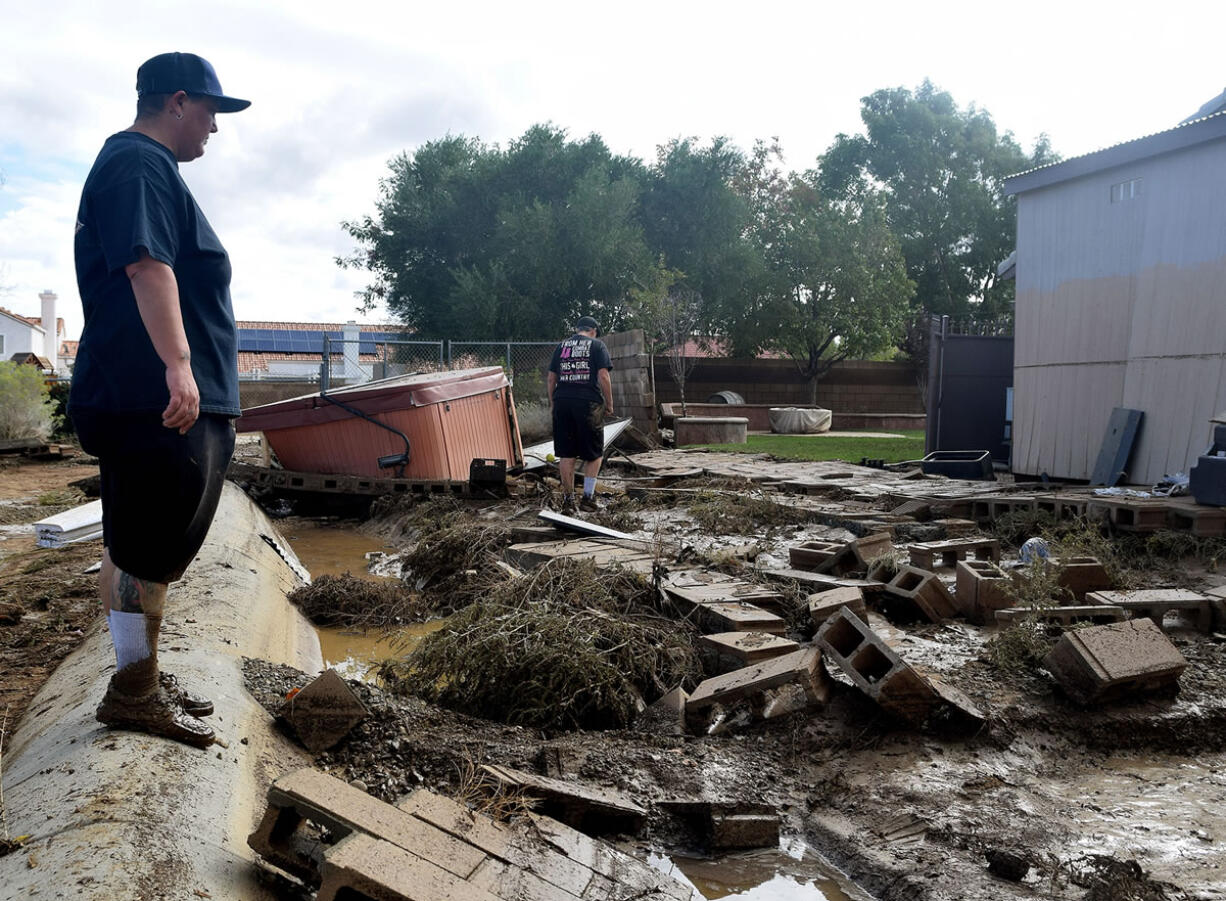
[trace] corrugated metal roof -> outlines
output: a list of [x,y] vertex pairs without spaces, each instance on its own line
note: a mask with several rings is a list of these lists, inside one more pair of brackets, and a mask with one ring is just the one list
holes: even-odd
[[1004,184],[1007,193],[1016,194],[1086,175],[1099,171],[1226,136],[1226,109],[1212,114],[1183,122],[1173,128],[1134,139],[1061,161],[1030,169],[1007,177]]

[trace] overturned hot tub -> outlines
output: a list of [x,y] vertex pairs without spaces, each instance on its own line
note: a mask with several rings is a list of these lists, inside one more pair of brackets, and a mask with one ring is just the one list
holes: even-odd
[[468,481],[473,459],[504,460],[508,468],[524,462],[509,381],[500,366],[436,373],[417,373],[306,395],[248,409],[237,422],[238,432],[261,432],[284,469],[308,473],[331,473],[441,481]]

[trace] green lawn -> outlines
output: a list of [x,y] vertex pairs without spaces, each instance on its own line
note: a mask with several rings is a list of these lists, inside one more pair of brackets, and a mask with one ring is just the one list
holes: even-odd
[[900,437],[893,438],[853,436],[750,434],[746,444],[695,445],[690,448],[717,451],[770,454],[783,459],[818,461],[830,461],[839,460],[857,464],[862,458],[879,459],[889,463],[921,459],[924,455],[924,430],[903,430],[895,433]]

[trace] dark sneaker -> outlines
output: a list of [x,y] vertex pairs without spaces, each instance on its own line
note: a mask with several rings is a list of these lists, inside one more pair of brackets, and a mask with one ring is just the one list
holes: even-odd
[[203,717],[212,715],[214,711],[214,704],[210,699],[185,689],[180,686],[176,677],[169,672],[161,671],[159,675],[159,681],[161,686],[174,701],[181,707],[184,712],[196,717]]
[[572,514],[576,512],[576,507],[573,493],[563,496],[560,512],[566,515]]
[[580,500],[578,506],[580,511],[587,512],[597,512],[601,509],[595,498],[584,495]]
[[144,697],[132,697],[117,691],[112,682],[96,712],[96,719],[110,727],[127,729],[164,737],[202,748],[210,746],[214,740],[214,731],[205,723],[193,716],[184,712],[163,687]]

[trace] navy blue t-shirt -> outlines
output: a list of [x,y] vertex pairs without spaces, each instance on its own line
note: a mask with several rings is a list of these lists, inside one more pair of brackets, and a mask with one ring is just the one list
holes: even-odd
[[237,367],[237,338],[229,288],[231,272],[229,257],[181,177],[172,151],[156,141],[137,132],[120,132],[107,139],[85,183],[78,212],[74,249],[78,285],[84,312],[84,324],[73,373],[68,409],[129,413],[163,411],[169,402],[165,370],[141,319],[125,266],[140,260],[142,252],[172,267],[177,280],[183,325],[191,354],[191,366],[200,394],[200,412],[234,416],[240,415]]
[[557,382],[554,392],[554,398],[578,398],[598,402],[604,402],[598,379],[599,369],[613,369],[607,348],[602,341],[578,333],[558,344],[548,369],[557,375]]

